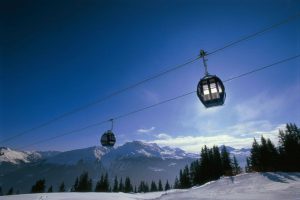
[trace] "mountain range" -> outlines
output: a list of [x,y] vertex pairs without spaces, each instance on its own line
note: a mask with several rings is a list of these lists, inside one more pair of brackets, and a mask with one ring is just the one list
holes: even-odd
[[[160,178],[164,184],[167,180],[172,184],[181,169],[187,164],[189,164],[194,160],[199,158],[199,154],[188,153],[179,148],[161,147],[154,143],[147,143],[139,141],[128,142],[121,146],[114,148],[107,148],[98,146],[62,152],[56,151],[19,151],[4,147],[0,147],[0,150],[3,155],[0,156],[0,185],[4,191],[8,190],[10,187],[14,187],[15,191],[22,193],[28,193],[35,182],[39,179],[45,178],[48,188],[51,184],[56,192],[60,184],[64,181],[65,185],[68,190],[72,187],[77,176],[79,176],[83,171],[87,171],[95,184],[103,173],[108,173],[111,184],[115,176],[124,180],[126,176],[130,177],[134,185],[138,185],[141,180],[149,182],[153,180],[157,182]],[[249,149],[242,149],[238,150],[231,147],[227,147],[228,151],[232,154],[236,156],[241,166],[245,166],[245,157],[249,155]]]

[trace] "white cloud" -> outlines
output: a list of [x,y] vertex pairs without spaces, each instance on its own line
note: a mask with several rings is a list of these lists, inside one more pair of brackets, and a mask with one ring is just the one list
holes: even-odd
[[178,147],[186,151],[190,152],[199,153],[201,149],[204,145],[210,146],[210,147],[214,145],[223,145],[223,144],[237,148],[248,147],[250,146],[253,140],[253,138],[240,138],[227,135],[218,135],[214,136],[184,136],[172,137],[165,139],[159,139],[148,142],[154,143],[158,143],[156,144],[163,146]]
[[152,128],[146,129],[142,128],[137,130],[138,133],[148,133],[153,131],[154,129],[155,131],[155,127],[150,127]]
[[173,138],[171,136],[165,133],[161,133],[155,136],[155,137],[159,139],[168,139]]
[[189,135],[179,136],[173,137],[166,133],[158,134],[154,140],[147,142],[156,143],[159,145],[164,146],[178,147],[186,151],[191,152],[198,153],[204,145],[210,146],[217,145],[227,145],[236,148],[244,148],[251,147],[254,138],[256,138],[259,142],[262,135],[267,138],[270,138],[277,146],[278,136],[278,129],[284,129],[285,124],[280,124],[275,126],[271,124],[267,121],[262,121],[254,122],[256,121],[243,124],[238,124],[227,128],[221,133],[217,135],[211,136],[201,136]]

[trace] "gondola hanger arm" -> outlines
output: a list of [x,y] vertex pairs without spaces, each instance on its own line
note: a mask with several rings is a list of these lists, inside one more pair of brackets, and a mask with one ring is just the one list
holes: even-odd
[[207,62],[206,64],[207,59],[204,57],[207,56],[207,52],[203,51],[205,50],[200,50],[200,58],[202,58],[205,70],[205,76],[209,75],[208,71]]

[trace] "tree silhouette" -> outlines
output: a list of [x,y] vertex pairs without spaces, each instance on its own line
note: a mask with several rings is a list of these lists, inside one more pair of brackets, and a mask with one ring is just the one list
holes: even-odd
[[133,190],[133,186],[132,185],[129,177],[126,177],[125,182],[124,190],[126,194],[127,193],[134,191]]
[[165,191],[169,190],[170,188],[170,186],[168,180],[167,181],[165,185]]
[[11,187],[6,194],[7,195],[13,195],[14,194],[14,190],[13,187]]
[[78,177],[77,177],[73,186],[73,187],[72,191],[77,192],[91,192],[92,190],[92,181],[89,177],[88,172],[83,172],[78,179]]
[[31,193],[44,193],[45,191],[45,186],[46,188],[45,183],[45,179],[41,179],[39,180],[34,184],[36,185],[33,185],[31,189]]
[[234,155],[233,160],[233,175],[235,175],[240,174],[242,170],[241,169],[241,168],[238,163],[236,158]]
[[227,176],[231,176],[232,174],[232,163],[228,152],[227,151],[226,147],[224,145],[221,150],[221,154],[222,166],[223,174]]
[[174,189],[179,189],[180,187],[180,183],[177,176],[176,176],[174,184]]
[[118,181],[117,176],[115,176],[113,190],[113,192],[118,192],[119,190],[118,185]]
[[153,192],[158,191],[158,189],[156,184],[153,180],[151,183],[150,191]]
[[119,183],[119,190],[120,192],[124,192],[124,186],[122,178],[122,176]]
[[161,180],[159,178],[158,187],[158,191],[163,191],[163,188]]
[[65,192],[66,191],[64,182],[62,182],[59,187],[59,190],[57,191],[61,192]]
[[138,188],[138,192],[141,192],[139,193],[143,192],[144,193],[149,192],[149,187],[147,183],[143,181],[141,181],[139,187]]
[[279,133],[279,147],[281,163],[280,168],[285,171],[300,171],[300,130],[295,124],[290,123],[286,125],[286,129],[284,130],[280,130]]
[[109,190],[108,174],[106,173],[104,176],[102,173],[100,180],[96,183],[95,192],[108,192]]
[[48,189],[49,190],[46,192],[51,193],[53,192],[53,189],[52,184]]

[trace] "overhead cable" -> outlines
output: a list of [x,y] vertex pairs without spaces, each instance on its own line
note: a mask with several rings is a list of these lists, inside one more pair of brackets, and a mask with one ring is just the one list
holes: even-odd
[[[138,113],[151,108],[179,99],[195,93],[197,92],[195,91],[190,91],[172,98],[164,100],[154,104],[134,110],[123,114],[121,114],[107,120],[104,120],[100,122],[91,124],[80,128],[76,129],[45,139],[21,147],[21,149],[29,147],[38,144],[47,142],[61,137],[79,132],[80,132],[93,127],[99,126],[112,120],[116,120],[127,117],[134,114]],[[294,56],[286,58],[268,65],[256,68],[252,70],[235,76],[227,79],[222,82],[228,82],[260,71],[274,66],[297,58],[300,57],[300,54]]]

